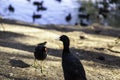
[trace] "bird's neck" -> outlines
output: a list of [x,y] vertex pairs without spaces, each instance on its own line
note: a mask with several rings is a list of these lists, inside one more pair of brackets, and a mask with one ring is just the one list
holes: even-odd
[[64,46],[63,49],[63,53],[70,53],[69,46]]

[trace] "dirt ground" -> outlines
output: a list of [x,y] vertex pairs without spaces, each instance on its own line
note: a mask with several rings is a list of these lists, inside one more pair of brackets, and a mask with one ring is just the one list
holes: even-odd
[[[93,25],[88,27],[74,26],[60,26],[50,25],[42,26],[27,24],[22,23],[13,21],[7,21],[5,20],[0,26],[0,80],[64,80],[63,75],[63,73],[61,63],[61,57],[62,49],[63,47],[61,42],[56,40],[56,38],[63,34],[68,35],[70,38],[71,43],[70,45],[70,49],[73,54],[80,59],[85,69],[87,77],[88,80],[120,80],[120,29],[115,29],[111,27],[107,26],[102,26],[97,24],[93,24]],[[47,41],[48,54],[47,58],[44,62],[44,69],[43,73],[41,73],[39,65],[37,69],[31,66],[34,62],[34,58],[33,54],[35,46],[39,43],[46,41]],[[41,64],[40,60],[38,64]]]

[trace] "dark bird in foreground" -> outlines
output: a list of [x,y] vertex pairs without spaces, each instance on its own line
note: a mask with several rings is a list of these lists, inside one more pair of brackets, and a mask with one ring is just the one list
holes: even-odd
[[77,58],[71,53],[69,48],[70,42],[69,38],[65,35],[63,35],[60,37],[60,41],[64,42],[63,43],[64,49],[63,47],[62,58],[62,66],[64,74],[64,79],[67,80],[87,80],[86,77],[85,71],[83,66],[78,58]]
[[43,60],[46,59],[47,55],[47,50],[46,46],[45,46],[47,42],[45,42],[38,44],[35,48],[34,55],[35,59],[34,62],[34,66],[35,68],[37,63],[36,60],[40,60],[41,62],[41,72],[44,72],[42,71],[43,65]]

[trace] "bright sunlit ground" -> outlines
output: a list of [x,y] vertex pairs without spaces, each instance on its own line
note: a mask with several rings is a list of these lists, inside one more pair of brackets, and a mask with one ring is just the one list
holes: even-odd
[[[74,26],[74,27],[70,26],[64,27],[66,26],[58,26],[52,25],[44,26],[24,25],[18,23],[10,24],[12,22],[8,21],[7,23],[2,23],[5,29],[4,31],[1,24],[0,27],[0,79],[3,80],[31,80],[63,80],[63,73],[61,63],[62,43],[56,40],[56,38],[63,34],[67,35],[70,37],[71,43],[70,48],[71,52],[77,56],[81,61],[85,69],[88,80],[120,80],[120,40],[116,38],[120,35],[120,29],[114,29],[110,27],[106,27],[98,25],[93,25],[89,27]],[[43,75],[40,71],[40,68],[36,69],[30,66],[31,64],[32,66],[34,58],[33,54],[35,46],[39,43],[46,41],[47,41],[48,52],[48,56],[44,64],[44,71]],[[104,60],[97,59],[101,56],[102,56],[106,59]],[[86,39],[81,39],[81,36],[85,38]],[[118,40],[116,45],[115,40]]]

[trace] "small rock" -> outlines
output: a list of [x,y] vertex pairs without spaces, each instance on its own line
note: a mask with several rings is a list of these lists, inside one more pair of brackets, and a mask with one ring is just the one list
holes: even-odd
[[84,35],[83,37],[81,34],[80,39],[86,39]]

